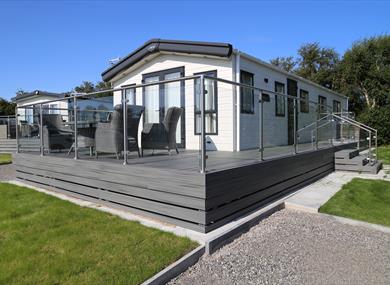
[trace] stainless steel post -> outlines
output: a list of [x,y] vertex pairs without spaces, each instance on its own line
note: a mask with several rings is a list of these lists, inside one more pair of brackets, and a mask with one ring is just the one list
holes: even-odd
[[201,119],[201,155],[200,172],[205,174],[206,170],[206,149],[205,128],[205,90],[204,79],[204,75],[200,75],[200,99]]
[[7,116],[7,138],[11,138],[11,135],[10,130],[11,132],[10,123],[10,118],[11,117]]
[[261,96],[260,107],[261,112],[260,116],[261,124],[260,122],[261,128],[260,138],[261,146],[261,160],[264,160],[264,125],[264,106],[263,95],[261,91],[260,96]]
[[375,161],[378,161],[378,149],[377,138],[378,134],[377,136],[377,130],[375,130]]
[[369,156],[370,164],[372,164],[372,134],[370,130],[369,132]]
[[318,150],[319,146],[318,148],[319,134],[319,128],[318,123],[320,119],[320,109],[318,104],[317,109],[317,114],[316,127],[315,142],[315,149]]
[[43,115],[42,104],[40,104],[39,107],[40,107],[39,110],[39,127],[40,145],[40,155],[43,156],[44,154],[44,149],[43,132]]
[[77,130],[77,122],[78,118],[77,113],[77,100],[76,96],[73,97],[73,101],[74,121],[74,153],[75,151],[74,159],[77,160],[78,158],[78,147]]
[[18,107],[15,107],[15,119],[16,135],[15,133],[16,137],[16,153],[19,153],[19,135],[18,118]]
[[294,126],[293,126],[294,142],[293,140],[294,146],[294,154],[297,154],[297,100],[295,99],[293,99],[294,118],[293,122]]
[[128,143],[127,116],[127,99],[124,90],[122,90],[122,102],[123,112],[122,110],[123,116],[123,159],[123,165],[127,165],[128,161],[127,150],[128,152]]

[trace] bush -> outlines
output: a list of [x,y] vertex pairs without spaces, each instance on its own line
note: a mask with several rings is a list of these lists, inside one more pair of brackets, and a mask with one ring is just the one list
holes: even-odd
[[385,144],[390,144],[390,106],[381,107],[371,110],[366,110],[359,115],[357,119],[361,122],[369,126],[378,130],[378,145]]

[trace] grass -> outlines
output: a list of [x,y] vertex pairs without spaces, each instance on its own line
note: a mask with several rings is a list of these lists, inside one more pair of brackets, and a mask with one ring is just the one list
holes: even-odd
[[384,164],[390,164],[390,145],[384,145],[386,146],[382,146],[378,147],[378,159],[383,161]]
[[127,221],[115,216],[93,209],[82,207],[36,191],[28,188],[0,182],[0,284],[138,284],[155,274],[197,246],[198,244],[186,238],[178,237],[172,234],[145,227],[137,222]]
[[344,185],[341,190],[334,195],[327,203],[320,207],[319,211],[325,213],[354,219],[372,223],[390,226],[390,182],[381,180],[374,180],[355,178],[352,181]]
[[5,164],[13,163],[12,162],[12,155],[9,153],[0,153],[0,165]]

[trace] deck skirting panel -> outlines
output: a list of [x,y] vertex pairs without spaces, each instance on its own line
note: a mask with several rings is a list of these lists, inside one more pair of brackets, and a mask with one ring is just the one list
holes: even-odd
[[[57,156],[42,156],[30,153],[19,153],[13,154],[13,161],[16,169],[17,179],[29,184],[50,190],[56,191],[82,199],[116,208],[128,210],[132,212],[201,232],[209,232],[292,191],[296,190],[323,177],[334,170],[334,152],[344,148],[352,148],[351,144],[302,153],[292,156],[263,161],[254,162],[248,165],[236,165],[224,170],[212,171],[202,174],[195,170],[185,170],[156,167],[140,164],[123,165],[109,161],[83,160],[78,160]],[[175,163],[180,163],[180,159],[176,159]]]

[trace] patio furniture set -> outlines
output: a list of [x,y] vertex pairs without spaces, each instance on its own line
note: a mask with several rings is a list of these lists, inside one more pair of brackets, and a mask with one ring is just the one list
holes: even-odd
[[[178,107],[172,107],[167,110],[164,120],[159,123],[144,123],[141,135],[141,150],[138,143],[138,136],[140,120],[145,110],[145,106],[131,105],[127,107],[127,151],[137,151],[139,157],[143,156],[143,149],[167,149],[170,155],[172,149],[179,153],[176,142],[176,130],[179,119],[183,112],[183,109]],[[89,148],[91,157],[94,152],[97,159],[100,153],[108,153],[115,154],[117,160],[123,154],[124,144],[123,110],[122,105],[116,105],[104,121],[77,121],[77,125],[82,126],[77,128],[77,148]],[[44,152],[50,152],[53,150],[69,150],[67,156],[75,149],[74,131],[74,122],[68,121],[64,121],[61,114],[42,114],[42,132]]]

